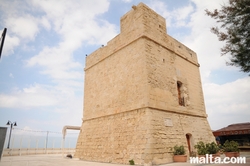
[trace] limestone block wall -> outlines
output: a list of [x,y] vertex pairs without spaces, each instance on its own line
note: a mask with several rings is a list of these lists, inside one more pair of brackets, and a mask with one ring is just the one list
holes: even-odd
[[84,113],[83,120],[109,115],[144,107],[146,106],[147,98],[147,91],[145,91],[147,82],[146,81],[146,72],[145,61],[143,56],[144,44],[143,40],[139,39],[130,44],[130,47],[124,47],[120,50],[101,61],[97,64],[85,70],[85,84],[84,97],[85,95],[84,104]]
[[99,118],[96,118],[84,121],[82,125],[81,134],[78,139],[77,147],[78,148],[75,157],[85,160],[104,162],[129,164],[129,160],[133,159],[137,163],[143,163],[142,156],[144,153],[147,141],[150,137],[150,133],[148,133],[148,129],[150,126],[146,109],[139,109],[137,110],[133,110]]
[[[92,118],[96,117],[149,106],[167,110],[186,112],[202,116],[206,116],[202,89],[198,64],[193,63],[186,58],[182,58],[187,54],[191,57],[189,53],[179,55],[175,50],[164,47],[163,43],[156,43],[152,39],[145,37],[141,37],[136,39],[127,45],[101,60],[97,61],[93,64],[87,66],[85,70],[85,87],[84,114],[84,119]],[[177,93],[177,81],[181,81],[183,84],[183,93],[185,100],[185,107],[179,107]],[[88,58],[94,57],[106,47],[104,47],[93,53]],[[184,48],[184,45],[180,45]]]
[[[149,92],[149,106],[158,108],[160,109],[176,111],[182,113],[183,112],[202,116],[206,116],[203,94],[199,70],[199,66],[193,63],[182,57],[186,54],[181,54],[181,56],[176,52],[170,49],[165,48],[161,43],[157,43],[150,39],[145,39],[145,49],[147,72],[147,76]],[[177,81],[182,82],[182,90],[185,106],[179,106],[178,100]],[[184,47],[183,45],[180,46]]]
[[145,155],[148,152],[147,158],[143,158],[145,162],[149,161],[153,161],[153,163],[158,164],[172,162],[172,156],[173,156],[171,148],[172,148],[176,145],[184,145],[184,146],[188,155],[188,146],[186,136],[187,133],[191,136],[190,140],[191,146],[191,151],[195,151],[194,146],[197,142],[201,141],[208,142],[214,141],[214,137],[211,133],[210,127],[208,123],[206,118],[174,113],[153,109],[148,109],[148,114],[150,118],[150,127],[148,132],[152,135],[147,141],[147,146],[152,148],[145,150]]
[[[206,119],[207,118],[176,114],[159,110],[145,108],[143,109],[138,109],[99,118],[90,119],[83,122],[81,134],[78,139],[82,141],[77,142],[77,151],[74,157],[75,157],[85,160],[102,162],[129,164],[129,160],[133,159],[136,164],[142,164],[152,162],[156,164],[161,164],[174,161],[173,160],[172,148],[176,145],[184,145],[187,152],[189,151],[185,134],[191,134],[191,143],[192,149],[194,144],[201,140],[205,142],[210,142],[215,139],[210,133],[210,129]],[[166,120],[170,120],[170,125],[166,124]]]

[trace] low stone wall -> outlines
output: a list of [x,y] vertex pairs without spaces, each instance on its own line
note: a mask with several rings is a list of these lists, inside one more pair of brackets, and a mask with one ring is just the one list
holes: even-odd
[[4,149],[3,154],[3,156],[17,156],[26,155],[43,154],[69,154],[74,155],[75,151],[75,148],[66,149],[65,147],[65,149],[59,148],[46,148],[48,149],[42,148],[37,149],[35,148],[26,148],[22,149]]

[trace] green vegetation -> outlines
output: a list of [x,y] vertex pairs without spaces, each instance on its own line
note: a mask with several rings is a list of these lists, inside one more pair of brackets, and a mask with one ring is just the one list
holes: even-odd
[[193,147],[196,147],[194,148],[198,150],[197,151],[198,155],[203,155],[208,154],[208,151],[206,146],[204,142],[200,141]]
[[205,143],[201,141],[199,142],[195,145],[195,147],[197,150],[198,155],[213,154],[217,154],[215,153],[219,152],[220,148],[218,146],[215,142],[207,143],[205,145]]
[[225,44],[221,49],[221,55],[230,54],[231,56],[230,61],[232,62],[227,62],[227,66],[228,65],[239,67],[242,71],[246,73],[250,73],[250,16],[250,0],[229,0],[228,6],[227,3],[222,5],[220,10],[216,9],[212,12],[206,9],[206,14],[211,17],[217,20],[221,28],[215,27],[211,28],[212,33],[216,34],[220,42],[224,40]]
[[211,142],[211,143],[206,144],[207,148],[209,154],[217,154],[215,153],[219,152],[220,148],[219,147],[215,142]]
[[130,165],[135,165],[134,160],[132,159],[130,160],[129,161]]
[[184,155],[185,154],[185,150],[183,145],[180,146],[176,145],[174,147],[174,152],[173,150],[174,155]]
[[223,144],[223,148],[224,152],[239,152],[239,147],[238,149],[239,144],[235,141],[228,141],[228,140]]

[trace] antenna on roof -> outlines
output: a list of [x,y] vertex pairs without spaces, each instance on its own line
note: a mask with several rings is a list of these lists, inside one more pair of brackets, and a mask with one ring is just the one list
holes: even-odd
[[3,47],[6,34],[7,30],[7,28],[4,28],[4,30],[2,34],[1,39],[0,52],[0,59],[1,57]]

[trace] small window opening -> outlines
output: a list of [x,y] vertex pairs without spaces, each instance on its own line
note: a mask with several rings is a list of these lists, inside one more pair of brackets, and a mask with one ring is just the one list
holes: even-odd
[[177,84],[178,96],[179,105],[181,106],[185,106],[185,102],[184,104],[185,100],[184,102],[184,96],[183,98],[181,93],[183,93],[181,91],[182,87],[182,83],[179,81],[177,81]]
[[165,62],[165,59],[163,59],[163,62]]

